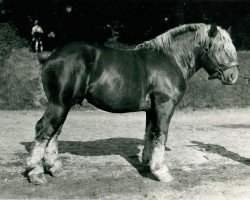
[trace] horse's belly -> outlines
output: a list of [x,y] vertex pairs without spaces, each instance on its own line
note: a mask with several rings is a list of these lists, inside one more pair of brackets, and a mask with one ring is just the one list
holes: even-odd
[[118,96],[113,94],[112,97],[108,97],[104,95],[88,94],[87,97],[87,101],[98,108],[99,108],[106,111],[113,112],[119,112],[117,113],[125,112],[129,112],[138,111],[140,108],[140,104],[138,100],[136,99],[130,98],[126,96]]
[[138,90],[138,88],[134,90],[129,90],[125,88],[125,87],[121,89],[119,85],[115,85],[108,87],[104,85],[93,88],[91,89],[90,89],[87,94],[87,101],[93,105],[103,110],[111,112],[131,112],[140,110],[141,100],[142,99],[141,95],[141,91]]

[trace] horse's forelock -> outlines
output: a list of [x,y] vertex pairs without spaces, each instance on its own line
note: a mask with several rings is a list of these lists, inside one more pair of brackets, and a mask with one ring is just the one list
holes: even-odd
[[220,27],[218,27],[218,32],[216,38],[215,36],[215,41],[213,43],[213,51],[219,51],[219,47],[220,49],[223,44],[224,49],[229,57],[232,59],[235,59],[237,57],[236,52],[236,50],[234,46],[231,38],[228,32]]

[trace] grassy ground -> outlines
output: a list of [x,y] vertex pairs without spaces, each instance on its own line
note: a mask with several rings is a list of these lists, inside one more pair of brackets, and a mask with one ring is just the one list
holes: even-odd
[[192,200],[190,199],[246,200],[250,198],[250,151],[249,147],[250,109],[245,109],[205,110],[193,112],[186,110],[176,112],[171,123],[168,142],[168,149],[166,161],[175,180],[170,183],[162,183],[154,180],[146,167],[142,166],[140,162],[145,124],[145,113],[114,114],[98,111],[71,111],[64,126],[59,142],[60,156],[64,166],[64,170],[60,177],[54,178],[47,175],[48,185],[36,187],[32,185],[21,175],[25,167],[25,161],[33,139],[35,122],[41,117],[43,111],[0,111],[0,126],[1,130],[0,139],[1,152],[0,157],[0,199],[43,199],[47,198],[54,199],[152,199],[179,199]]

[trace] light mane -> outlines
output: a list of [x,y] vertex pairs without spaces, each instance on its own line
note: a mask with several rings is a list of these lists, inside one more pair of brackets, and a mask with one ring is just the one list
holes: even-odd
[[[171,29],[168,31],[162,34],[151,40],[143,42],[143,43],[136,46],[135,49],[143,49],[156,50],[161,51],[161,50],[165,51],[169,49],[169,48],[173,48],[174,40],[174,38],[188,32],[195,32],[198,30],[204,30],[206,26],[205,24],[187,24],[189,25],[184,25]],[[203,35],[204,35],[204,38],[202,38],[200,39],[204,41],[205,38],[205,34],[203,33],[200,34]]]
[[[143,42],[143,43],[136,46],[134,50],[143,49],[162,51],[166,53],[170,50],[172,51],[175,50],[175,53],[182,52],[182,48],[188,48],[191,50],[198,45],[208,46],[209,40],[208,32],[211,26],[204,24],[201,23],[197,24],[190,24],[182,25],[178,27],[172,29],[162,34],[151,40]],[[230,58],[235,58],[236,54],[235,48],[232,44],[232,41],[229,35],[225,30],[218,26],[218,32],[216,38],[217,41],[213,43],[212,48],[211,46],[211,51],[217,51],[220,47],[222,42],[228,44],[224,46],[225,50]],[[175,43],[177,37],[183,41],[185,45],[180,45],[180,43],[176,44]],[[193,33],[193,37],[191,37],[188,42],[186,33]]]

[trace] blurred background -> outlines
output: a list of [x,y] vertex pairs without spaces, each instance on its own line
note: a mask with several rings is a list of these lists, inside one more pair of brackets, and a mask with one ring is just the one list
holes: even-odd
[[[182,24],[191,23],[214,23],[226,29],[232,27],[232,38],[238,51],[241,74],[246,75],[250,75],[250,54],[248,51],[250,47],[250,1],[246,0],[125,0],[0,0],[0,109],[15,109],[38,108],[43,107],[46,103],[46,99],[43,93],[40,81],[40,66],[37,61],[36,55],[33,51],[32,46],[32,38],[31,31],[36,19],[43,30],[42,38],[44,50],[50,51],[57,47],[73,41],[84,41],[92,44],[105,45],[120,48],[130,48],[137,44],[155,37],[172,28]],[[244,107],[250,105],[250,93],[249,86],[245,80],[239,80],[235,86],[224,86],[218,81],[208,81],[206,73],[201,70],[190,81],[186,94],[179,107],[182,108],[190,107],[194,108],[231,107]]]
[[105,43],[116,31],[118,41],[129,44],[135,44],[152,38],[164,32],[169,29],[185,23],[210,23],[214,22],[225,28],[232,27],[235,44],[238,49],[243,49],[250,48],[250,43],[248,38],[250,31],[250,1],[246,0],[149,0],[17,0],[0,0],[1,20],[10,23],[19,30],[18,31],[21,36],[27,39],[30,37],[30,32],[35,20],[39,20],[39,25],[43,27],[44,32],[48,34],[52,31],[56,34],[58,44],[81,40],[96,43]]

